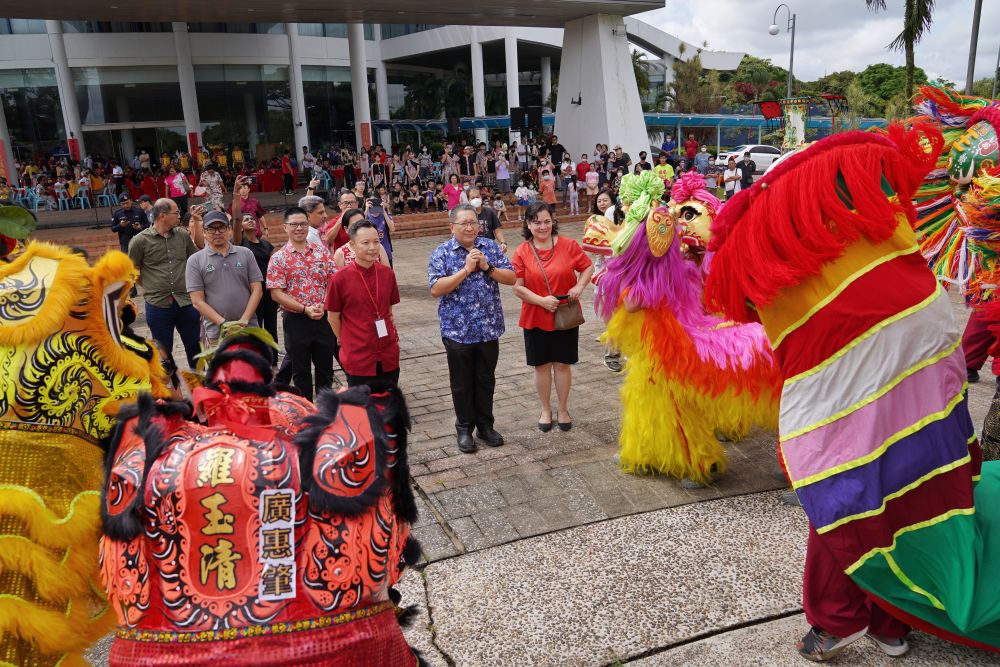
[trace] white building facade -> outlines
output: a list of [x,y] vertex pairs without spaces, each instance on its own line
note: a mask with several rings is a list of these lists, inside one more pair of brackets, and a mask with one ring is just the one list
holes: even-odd
[[[66,151],[74,142],[82,153],[129,160],[142,148],[154,155],[213,145],[239,147],[260,159],[309,146],[322,148],[345,144],[392,143],[395,138],[386,129],[372,137],[371,121],[398,118],[480,117],[507,114],[512,106],[547,104],[557,84],[556,133],[571,152],[591,151],[597,141],[621,144],[634,152],[647,143],[630,57],[630,40],[668,65],[680,41],[634,18],[600,14],[569,21],[564,28],[455,25],[330,23],[249,23],[127,22],[0,19],[0,136],[8,161],[41,153]],[[735,68],[743,54],[724,54],[714,65]],[[486,140],[486,130],[476,130],[478,140]]]

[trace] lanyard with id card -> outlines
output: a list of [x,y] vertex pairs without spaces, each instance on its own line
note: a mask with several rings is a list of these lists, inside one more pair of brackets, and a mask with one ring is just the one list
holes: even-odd
[[384,338],[388,336],[388,327],[385,319],[381,316],[378,305],[378,299],[379,283],[377,275],[377,270],[372,270],[375,275],[375,290],[374,295],[369,287],[364,273],[359,268],[355,262],[354,266],[371,300],[376,317],[375,322],[376,333],[378,338]]

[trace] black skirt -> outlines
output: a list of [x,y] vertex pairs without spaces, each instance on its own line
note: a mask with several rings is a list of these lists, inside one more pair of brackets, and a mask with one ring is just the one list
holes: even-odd
[[551,363],[576,364],[578,360],[579,327],[566,330],[547,331],[536,328],[524,330],[524,339],[527,364],[531,366],[539,366]]

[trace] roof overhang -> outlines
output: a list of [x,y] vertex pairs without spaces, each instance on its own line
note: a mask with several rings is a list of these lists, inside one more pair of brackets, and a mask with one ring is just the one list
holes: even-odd
[[159,0],[37,0],[33,2],[10,3],[3,15],[10,18],[70,20],[103,20],[153,22],[172,21],[201,22],[349,22],[562,27],[567,21],[594,14],[629,15],[664,7],[665,0],[621,0],[617,1],[569,0],[490,0],[486,2],[471,2],[467,0],[437,0],[431,4],[409,0],[220,0],[171,0],[167,2]]

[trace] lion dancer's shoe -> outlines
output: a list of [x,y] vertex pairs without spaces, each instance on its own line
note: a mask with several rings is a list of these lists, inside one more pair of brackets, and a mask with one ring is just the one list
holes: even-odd
[[269,348],[249,336],[238,336],[223,343],[208,367],[205,387],[194,392],[195,409],[209,422],[204,426],[188,421],[189,405],[140,402],[134,417],[123,423],[115,443],[105,497],[104,582],[120,622],[110,657],[110,665],[323,665],[411,667],[419,661],[405,641],[397,619],[394,589],[406,563],[419,558],[419,547],[408,533],[416,514],[406,462],[407,413],[399,392],[372,398],[363,388],[321,395],[316,414],[306,400],[271,390],[271,360]]

